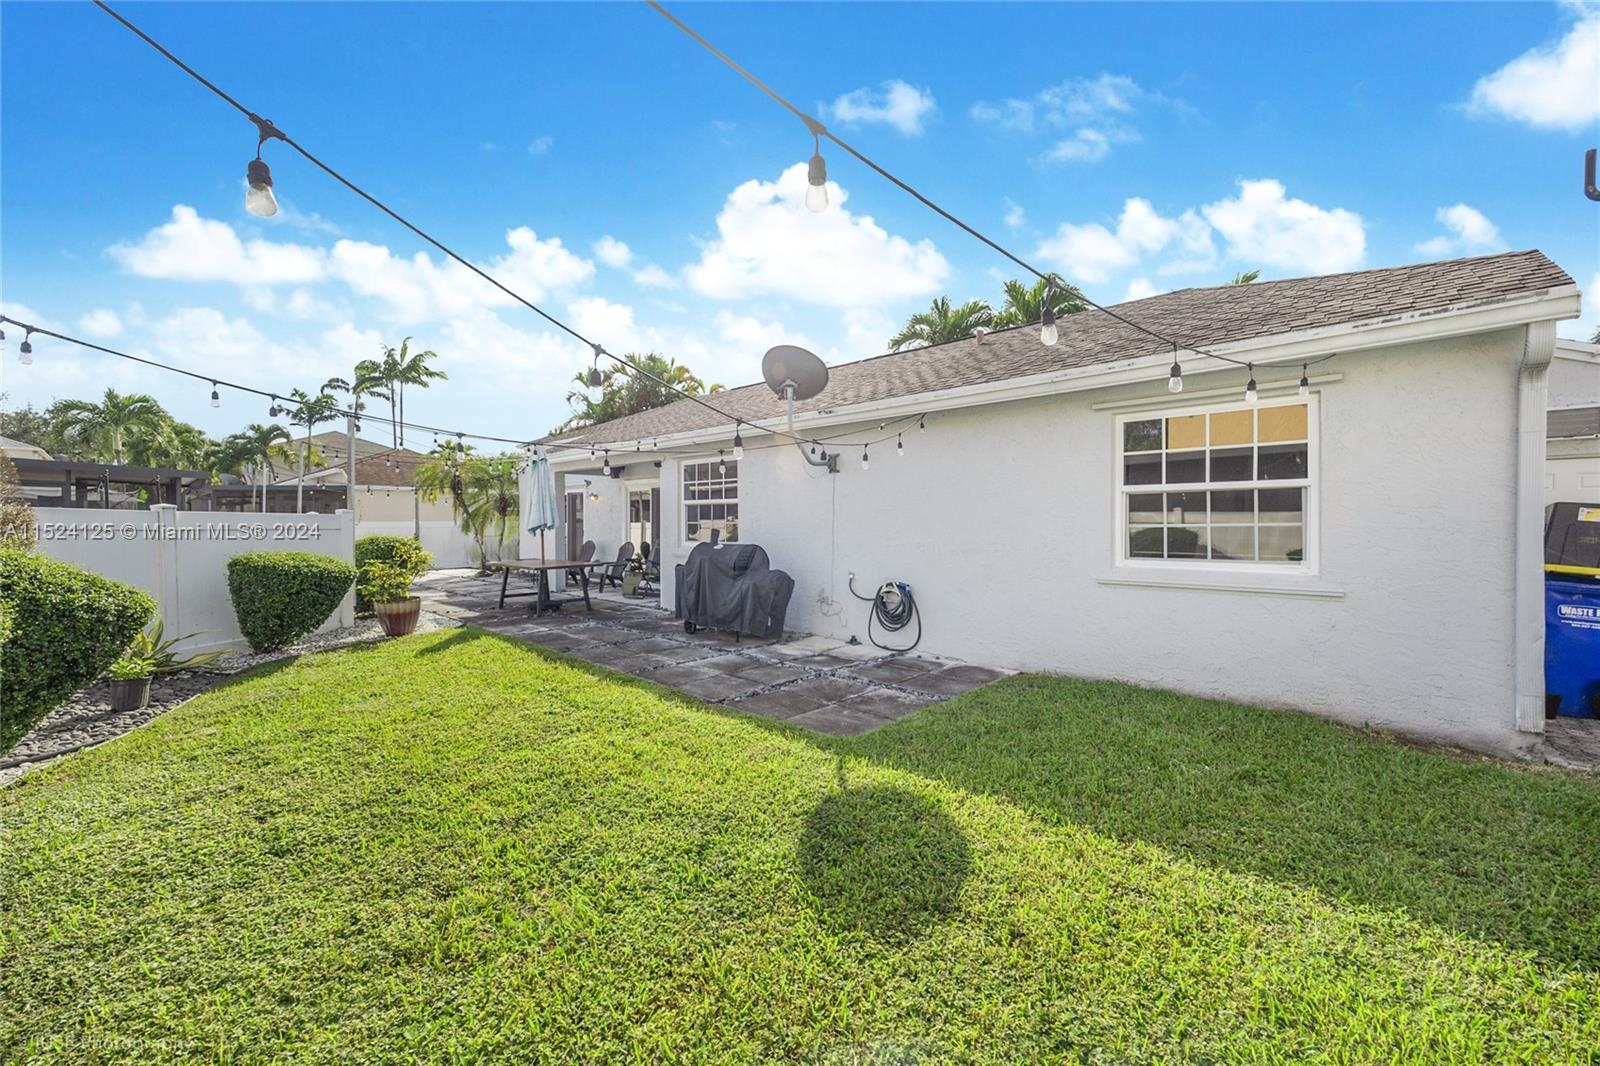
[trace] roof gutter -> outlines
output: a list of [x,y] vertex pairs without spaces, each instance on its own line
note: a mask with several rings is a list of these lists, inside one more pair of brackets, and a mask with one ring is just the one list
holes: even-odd
[[[1579,291],[1574,284],[1520,295],[1208,346],[1208,351],[1260,366],[1280,364],[1295,365],[1336,352],[1345,353],[1542,323],[1552,323],[1579,315]],[[806,437],[828,427],[1139,383],[1166,376],[1174,355],[1168,352],[1123,360],[807,412],[794,416],[795,434]],[[632,451],[648,438],[659,452],[727,440],[732,428],[720,425],[683,432],[592,444],[593,449],[617,452]],[[1243,369],[1222,360],[1179,351],[1185,376]],[[550,449],[553,466],[583,465],[587,454]],[[746,428],[783,430],[788,422],[782,417],[742,421]]]

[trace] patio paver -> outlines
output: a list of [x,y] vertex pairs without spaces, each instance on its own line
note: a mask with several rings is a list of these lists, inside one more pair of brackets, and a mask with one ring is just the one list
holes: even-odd
[[498,608],[498,583],[466,571],[436,571],[415,585],[431,611],[604,667],[670,686],[700,699],[832,735],[853,736],[901,719],[924,707],[1002,676],[1002,671],[939,659],[889,651],[822,636],[790,633],[780,641],[737,640],[730,634],[705,630],[689,635],[678,621],[651,602],[627,600],[610,593],[594,598],[592,612],[570,603],[561,610],[532,616],[528,600],[518,599]]

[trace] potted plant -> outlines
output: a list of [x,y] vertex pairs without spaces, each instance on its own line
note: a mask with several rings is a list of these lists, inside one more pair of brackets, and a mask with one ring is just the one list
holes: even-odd
[[198,635],[193,633],[176,638],[164,640],[164,622],[158,617],[148,628],[135,636],[124,656],[123,660],[140,660],[148,663],[152,676],[200,668],[220,658],[223,653],[219,651],[202,653],[180,659],[171,651],[175,645]]
[[640,554],[635,554],[625,562],[622,578],[622,592],[624,596],[634,596],[646,570],[646,558]]
[[151,676],[154,670],[146,659],[125,656],[114,662],[108,671],[111,707],[114,712],[124,712],[144,708],[148,702]]
[[431,554],[425,551],[413,540],[395,546],[388,559],[372,559],[361,566],[358,584],[362,595],[373,603],[375,614],[384,633],[389,636],[403,636],[414,631],[420,617],[421,599],[410,595],[410,587],[415,578],[425,572],[431,564]]

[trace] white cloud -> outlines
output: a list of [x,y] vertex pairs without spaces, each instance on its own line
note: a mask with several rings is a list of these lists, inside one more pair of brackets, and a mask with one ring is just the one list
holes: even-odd
[[297,244],[241,239],[228,223],[201,218],[194,208],[180,204],[173,208],[171,221],[148,232],[139,242],[117,244],[108,253],[127,270],[142,277],[194,281],[221,281],[241,285],[299,284],[319,280],[325,275],[325,253],[320,249]]
[[1100,223],[1077,225],[1063,222],[1054,235],[1040,244],[1037,255],[1049,260],[1075,279],[1090,283],[1103,283],[1114,271],[1135,265],[1145,256],[1161,252],[1175,245],[1186,260],[1183,265],[1191,269],[1215,259],[1209,228],[1191,209],[1176,218],[1163,217],[1144,198],[1129,198],[1125,203],[1115,233]]
[[1258,265],[1319,273],[1351,270],[1361,265],[1365,250],[1364,225],[1359,215],[1342,208],[1324,209],[1303,200],[1286,198],[1283,184],[1273,179],[1241,180],[1239,196],[1203,206],[1202,215],[1226,238],[1229,256]]
[[978,102],[968,112],[975,121],[1017,133],[1030,133],[1040,130],[1071,129],[1070,135],[1057,141],[1041,158],[1056,162],[1098,162],[1108,155],[1113,144],[1139,140],[1139,133],[1127,123],[1145,103],[1168,103],[1161,95],[1144,89],[1128,76],[1103,73],[1093,78],[1073,78],[1043,90],[1029,98],[1009,98],[996,102]]
[[1097,162],[1105,158],[1110,150],[1110,140],[1106,134],[1098,130],[1090,128],[1080,128],[1069,138],[1057,142],[1046,154],[1047,159],[1063,162]]
[[609,235],[605,235],[593,244],[592,249],[597,258],[606,265],[615,268],[626,268],[632,260],[632,251],[626,243]]
[[1452,206],[1438,208],[1436,218],[1448,232],[1415,245],[1417,251],[1430,256],[1441,257],[1460,252],[1490,252],[1502,247],[1501,238],[1496,226],[1479,211],[1462,202]]
[[764,294],[780,294],[811,303],[845,308],[870,306],[881,301],[930,295],[942,287],[950,268],[930,240],[912,242],[888,233],[869,216],[855,216],[845,208],[848,193],[833,181],[828,183],[830,207],[821,214],[812,214],[803,205],[807,166],[802,163],[787,168],[775,182],[747,181],[731,192],[717,217],[718,237],[705,245],[699,260],[684,271],[688,282],[698,293],[718,299],[735,299]]
[[527,149],[530,155],[541,156],[547,154],[553,146],[553,138],[549,136],[539,136],[529,143]]
[[855,125],[873,123],[890,125],[905,135],[917,135],[923,132],[923,119],[934,110],[935,102],[930,91],[916,88],[900,80],[887,80],[876,90],[861,88],[841,95],[824,109],[838,122]]
[[[513,302],[507,295],[453,260],[435,261],[420,251],[407,260],[396,256],[385,246],[343,239],[335,244],[330,257],[330,272],[359,293],[386,301],[401,321],[429,320],[470,313],[485,307],[507,306]],[[576,286],[594,276],[593,263],[569,252],[559,238],[539,239],[533,230],[519,226],[505,233],[510,251],[483,264],[485,269],[514,291],[533,301],[543,300],[553,292]]]
[[1020,229],[1025,225],[1026,217],[1024,209],[1019,205],[1007,199],[1004,221],[1007,226],[1012,229]]
[[667,271],[655,264],[648,264],[634,272],[632,276],[635,282],[644,286],[658,288],[676,288],[678,284],[677,279]]
[[1125,302],[1142,299],[1155,295],[1160,291],[1154,284],[1144,277],[1137,277],[1130,282],[1123,298]]
[[1527,123],[1538,128],[1580,130],[1600,119],[1600,12],[1592,8],[1578,8],[1583,13],[1564,38],[1551,47],[1533,49],[1479,80],[1473,89],[1468,109],[1478,114],[1493,114]]
[[78,320],[78,328],[89,336],[99,338],[108,338],[120,335],[124,331],[124,326],[119,316],[113,309],[99,308],[88,312]]

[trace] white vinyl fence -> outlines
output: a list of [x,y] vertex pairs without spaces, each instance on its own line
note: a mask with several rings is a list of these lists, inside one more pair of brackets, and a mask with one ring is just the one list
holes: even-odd
[[[433,555],[432,565],[433,569],[476,567],[480,564],[475,542],[452,521],[382,521],[362,520],[356,524],[355,535],[359,537],[376,534],[412,537],[420,531],[421,546]],[[490,559],[514,557],[515,535],[514,530],[508,543],[498,550],[492,542],[489,546]]]
[[[246,647],[234,613],[227,582],[226,562],[239,553],[264,550],[291,550],[335,557],[353,563],[355,530],[352,511],[343,510],[330,514],[263,514],[181,511],[171,505],[154,505],[147,511],[35,507],[40,553],[150,592],[158,600],[167,638],[194,634],[176,649],[186,653]],[[348,626],[354,623],[354,593],[349,593],[320,631]]]

